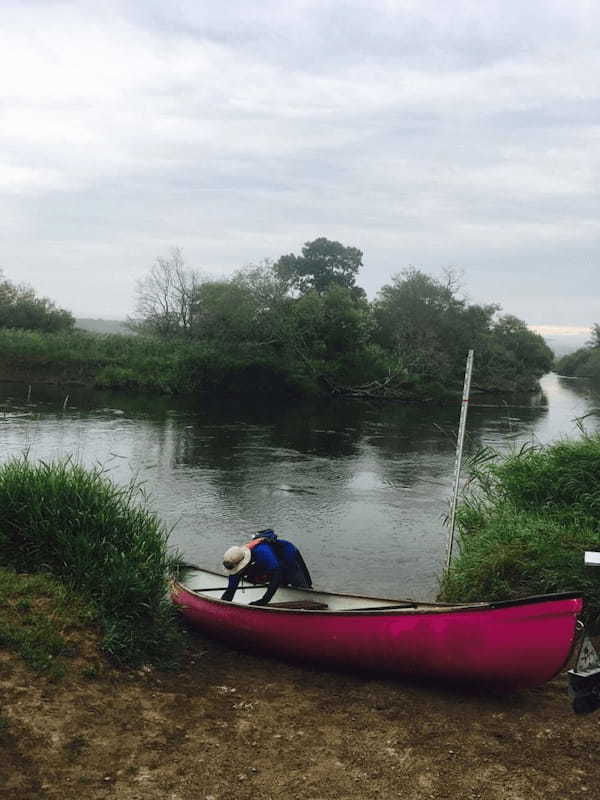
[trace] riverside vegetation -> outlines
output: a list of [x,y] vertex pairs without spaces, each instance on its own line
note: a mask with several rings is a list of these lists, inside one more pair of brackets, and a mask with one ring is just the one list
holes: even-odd
[[441,599],[452,602],[516,598],[529,595],[566,591],[580,592],[585,598],[585,617],[596,631],[600,630],[600,578],[597,571],[584,566],[584,550],[600,550],[600,435],[583,435],[579,440],[563,440],[543,448],[525,447],[502,460],[483,450],[471,465],[471,486],[457,513],[459,552],[442,580]]
[[591,336],[589,341],[586,346],[566,355],[559,360],[556,367],[559,374],[569,377],[575,377],[590,378],[597,381],[600,380],[600,325],[596,323],[592,327]]
[[[125,666],[155,665],[175,667],[184,645],[183,632],[168,598],[168,579],[179,561],[167,551],[168,534],[156,516],[147,510],[136,486],[116,487],[97,469],[90,471],[68,461],[33,464],[22,458],[0,466],[0,646],[17,651],[32,667],[58,677],[63,672],[65,659],[76,651],[89,628],[98,632],[104,654],[115,664]],[[472,464],[472,486],[457,512],[459,552],[442,581],[440,599],[451,602],[509,599],[530,595],[564,591],[583,593],[587,620],[597,627],[600,610],[600,581],[594,571],[584,568],[583,553],[586,549],[600,550],[600,435],[583,435],[580,440],[559,442],[544,449],[523,448],[502,461],[483,452]]]
[[[563,680],[519,700],[460,695],[433,687],[405,686],[400,694],[392,684],[307,672],[282,664],[274,673],[262,658],[231,658],[228,649],[202,642],[186,648],[179,673],[154,672],[148,665],[174,666],[186,640],[166,599],[168,575],[176,561],[167,551],[167,531],[146,507],[136,487],[116,488],[97,470],[88,471],[68,462],[35,465],[22,459],[0,466],[0,645],[4,693],[0,710],[1,785],[20,798],[141,797],[151,800],[194,792],[199,768],[206,791],[221,797],[231,793],[232,763],[238,793],[255,795],[267,784],[275,797],[364,797],[366,784],[377,795],[477,796],[483,784],[496,797],[579,797],[598,781],[592,749],[598,739],[593,719],[572,719],[565,709]],[[354,375],[407,395],[441,396],[437,366],[458,385],[465,353],[454,363],[443,347],[454,342],[452,322],[480,319],[478,352],[491,354],[478,379],[481,386],[528,384],[548,362],[548,351],[516,320],[501,321],[461,301],[449,306],[422,297],[415,307],[435,326],[419,328],[421,350],[391,317],[386,340],[376,306],[346,292],[347,310],[364,309],[350,320],[366,320],[368,336],[352,348],[341,327],[342,359],[328,363],[323,355],[336,337],[321,342],[311,328],[311,306],[326,310],[335,293],[299,287],[285,292],[280,337],[259,347],[257,330],[232,344],[194,332],[152,330],[153,317],[139,318],[137,336],[102,337],[77,333],[66,315],[58,327],[44,327],[3,307],[0,289],[0,351],[7,366],[23,364],[35,374],[164,392],[259,387],[305,393],[339,390]],[[600,589],[582,567],[582,549],[598,547],[600,443],[588,436],[569,450],[518,453],[505,464],[475,463],[474,484],[480,488],[459,510],[461,551],[442,585],[448,599],[487,599],[555,589],[583,590],[591,615],[600,608]],[[452,288],[413,271],[393,283],[399,295],[418,284],[455,295]],[[255,746],[252,772],[247,770],[248,750],[275,721],[280,732],[273,741],[279,759]],[[353,351],[379,359],[351,370]],[[145,667],[136,672],[113,669],[98,651],[98,644],[116,666]],[[14,653],[45,677],[33,678]],[[268,303],[260,322],[276,320]],[[271,690],[264,695],[264,674],[270,674]],[[46,300],[34,310],[53,311]],[[436,332],[435,319],[449,323]],[[19,303],[18,290],[8,300]],[[282,758],[290,768],[282,775]]]
[[[325,393],[401,398],[438,398],[461,387],[465,352],[472,346],[478,354],[474,386],[481,389],[528,389],[552,365],[552,354],[541,338],[512,316],[497,317],[498,306],[471,305],[459,297],[453,275],[440,282],[413,268],[398,276],[370,304],[354,280],[363,257],[360,251],[322,238],[306,244],[301,255],[282,256],[277,262],[243,270],[228,280],[208,281],[185,269],[179,250],[159,260],[138,288],[138,307],[132,335],[97,335],[75,330],[73,317],[28,290],[0,281],[0,351],[5,367],[20,366],[98,385],[155,391],[307,396]],[[65,614],[64,591],[79,597],[80,619],[99,628],[105,653],[117,664],[168,663],[181,648],[181,634],[167,598],[168,575],[173,566],[163,525],[139,500],[135,487],[117,488],[98,470],[87,471],[73,463],[33,464],[24,459],[0,466],[0,581],[5,595],[19,598],[5,607],[0,625],[0,643],[16,648],[43,669],[69,648],[69,635],[52,638],[35,612],[49,605],[65,630],[76,623]],[[598,547],[600,444],[594,437],[584,437],[580,443],[562,443],[543,452],[524,451],[502,463],[475,464],[473,485],[478,490],[463,503],[458,515],[460,552],[442,584],[442,598],[452,601],[481,600],[566,589],[585,591],[590,613],[600,613],[600,591],[582,567],[582,549]],[[27,583],[26,573],[43,573],[48,583]],[[36,590],[47,598],[41,605],[31,599]]]
[[17,650],[33,668],[61,672],[61,657],[73,651],[69,633],[78,628],[93,627],[99,631],[104,652],[114,664],[134,666],[148,662],[166,666],[174,663],[181,651],[182,638],[168,594],[168,579],[178,560],[167,549],[168,533],[156,516],[145,508],[135,484],[118,488],[98,469],[87,470],[67,460],[49,464],[17,459],[0,466],[0,607],[0,645]]
[[[171,393],[205,392],[215,395],[278,397],[327,395],[405,399],[439,399],[460,391],[467,349],[478,351],[472,387],[486,391],[532,390],[538,378],[552,367],[553,354],[540,336],[528,330],[526,324],[512,315],[498,316],[498,305],[473,305],[460,297],[456,278],[451,272],[439,280],[413,268],[394,277],[371,303],[355,281],[364,256],[360,250],[321,237],[304,245],[301,255],[292,254],[239,271],[229,279],[209,280],[186,268],[180,250],[174,249],[169,258],[160,258],[137,287],[137,311],[129,323],[133,335],[101,335],[75,330],[73,317],[44,299],[32,311],[32,291],[0,282],[0,350],[6,375],[31,381],[39,376],[59,382],[73,380],[108,387]],[[43,324],[44,311],[53,324]]]

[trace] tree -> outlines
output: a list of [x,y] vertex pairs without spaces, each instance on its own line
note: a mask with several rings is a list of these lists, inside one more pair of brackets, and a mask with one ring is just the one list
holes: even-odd
[[375,339],[393,354],[410,375],[427,382],[445,386],[461,384],[467,351],[472,348],[476,351],[473,385],[486,390],[511,390],[532,388],[539,377],[552,368],[553,355],[541,336],[529,330],[524,322],[509,314],[495,320],[499,305],[470,305],[456,294],[458,286],[455,275],[450,271],[442,282],[413,268],[394,278],[392,284],[383,287],[374,304],[373,311],[376,324]]
[[559,360],[556,366],[558,372],[562,375],[573,377],[580,377],[591,378],[597,381],[600,377],[600,324],[594,323],[590,332],[591,336],[584,347],[580,348],[575,351],[564,356]]
[[411,375],[435,381],[444,382],[457,378],[464,368],[464,360],[468,350],[480,336],[488,331],[497,306],[467,305],[466,301],[455,296],[458,284],[455,274],[449,270],[444,281],[438,280],[414,268],[410,268],[399,275],[394,276],[392,284],[383,287],[373,305],[373,311],[376,325],[375,340],[394,354]]
[[136,308],[137,318],[129,319],[128,324],[132,330],[154,334],[164,337],[192,334],[193,324],[193,308],[194,300],[200,281],[200,276],[195,270],[186,270],[181,249],[176,247],[171,250],[169,259],[158,257],[149,274],[137,282],[136,291],[137,295]]
[[529,330],[525,322],[511,315],[504,315],[494,321],[487,336],[481,336],[476,345],[476,371],[474,371],[473,385],[478,388],[494,389],[502,391],[531,390],[536,387],[538,379],[545,373],[552,369],[554,358],[553,353],[544,340],[542,336]]
[[274,266],[275,272],[290,288],[304,294],[312,289],[321,294],[334,285],[352,289],[356,296],[364,296],[364,291],[355,285],[356,276],[362,264],[363,253],[358,248],[345,246],[338,242],[322,237],[304,244],[301,256],[290,254],[281,256]]
[[33,288],[23,285],[16,285],[7,280],[1,280],[0,285],[0,328],[15,328],[48,332],[56,332],[73,329],[75,322],[73,315],[68,311],[56,307],[52,301],[44,297],[38,297]]
[[492,337],[500,341],[526,371],[538,378],[552,369],[554,358],[553,353],[541,335],[530,330],[525,322],[512,315],[504,315],[495,322],[492,331]]
[[588,346],[593,349],[596,348],[600,348],[600,324],[594,323],[590,331],[591,335],[587,343]]
[[384,376],[385,372],[381,351],[372,342],[372,321],[367,298],[356,299],[351,288],[333,285],[321,294],[313,289],[293,302],[289,315],[292,328],[294,354],[308,369],[312,376],[325,384],[331,389],[353,385]]
[[258,333],[257,324],[258,310],[256,300],[248,288],[231,280],[204,281],[196,287],[193,298],[191,314],[191,332],[194,338],[213,341],[227,342],[232,346],[255,339]]
[[232,282],[248,291],[254,299],[257,311],[257,322],[264,326],[271,324],[280,316],[286,316],[292,301],[288,294],[288,284],[279,277],[271,260],[265,259],[260,265],[251,264],[233,275]]

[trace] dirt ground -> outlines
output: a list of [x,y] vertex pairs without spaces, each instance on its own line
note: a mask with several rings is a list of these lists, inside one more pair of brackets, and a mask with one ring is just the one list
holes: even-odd
[[231,651],[225,646],[194,637],[182,672],[167,673],[146,669],[131,674],[103,668],[95,677],[83,665],[57,684],[37,676],[12,654],[0,651],[0,797],[15,800],[121,799],[126,800],[256,800],[321,800],[370,798],[519,800],[600,798],[600,712],[580,718],[571,712],[564,674],[540,689],[504,697],[321,671]]

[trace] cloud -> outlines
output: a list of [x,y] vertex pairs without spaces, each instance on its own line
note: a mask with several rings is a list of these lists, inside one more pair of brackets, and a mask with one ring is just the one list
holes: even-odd
[[575,336],[590,335],[590,329],[586,327],[578,326],[541,325],[534,326],[530,326],[534,331],[543,335],[554,336]]
[[[437,2],[348,2],[303,2],[250,4],[237,0],[221,5],[197,0],[128,2],[8,3],[3,15],[3,47],[0,51],[3,103],[0,109],[0,230],[4,239],[0,260],[9,277],[27,280],[77,313],[125,316],[132,309],[134,281],[171,245],[181,245],[190,264],[225,274],[248,262],[299,249],[304,241],[323,234],[366,251],[361,281],[371,295],[408,263],[436,272],[450,263],[462,268],[473,297],[495,302],[533,322],[592,322],[596,312],[591,298],[600,286],[593,264],[598,241],[598,94],[600,10],[584,2],[457,2],[444,11]],[[586,294],[577,289],[586,280]]]

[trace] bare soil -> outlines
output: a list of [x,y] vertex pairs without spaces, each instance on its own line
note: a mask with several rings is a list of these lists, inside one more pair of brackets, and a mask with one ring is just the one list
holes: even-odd
[[538,690],[501,697],[431,686],[322,671],[231,651],[226,646],[194,638],[182,670],[171,674],[147,668],[130,674],[100,666],[98,675],[90,676],[89,655],[56,684],[30,671],[16,656],[0,650],[0,797],[15,800],[121,799],[126,800],[256,800],[329,800],[369,798],[523,800],[600,798],[600,713],[579,718],[570,709],[564,674]]

